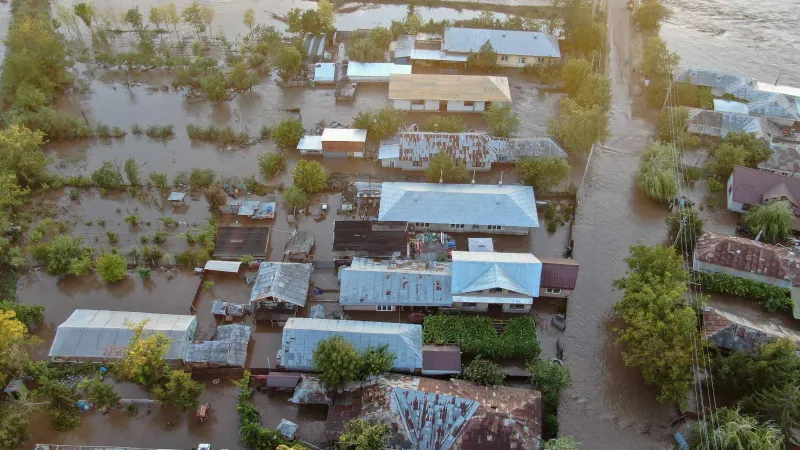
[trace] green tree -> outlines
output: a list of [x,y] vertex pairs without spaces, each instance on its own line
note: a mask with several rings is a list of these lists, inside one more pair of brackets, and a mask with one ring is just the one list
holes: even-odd
[[191,26],[195,31],[199,38],[201,33],[205,31],[205,19],[203,9],[203,7],[195,0],[180,12],[183,22]]
[[25,443],[29,440],[31,436],[29,422],[29,414],[26,408],[20,408],[15,403],[6,402],[0,409],[0,448],[11,450],[15,450],[23,448]]
[[719,389],[726,389],[740,398],[763,390],[773,386],[783,386],[800,383],[800,358],[796,354],[796,344],[790,339],[783,338],[775,340],[758,346],[752,354],[739,351],[733,352],[726,356],[717,356],[712,364],[712,372],[715,382]]
[[128,181],[129,186],[140,186],[141,183],[139,175],[139,169],[134,158],[128,158],[125,163],[124,168]]
[[697,239],[702,233],[704,223],[698,212],[693,209],[686,209],[684,210],[677,210],[673,212],[665,219],[669,232],[669,238],[674,247],[680,251],[684,250],[693,251]]
[[596,105],[604,113],[610,110],[611,104],[611,94],[610,79],[604,75],[596,73],[591,73],[584,79],[573,98],[579,107],[588,108]]
[[302,25],[301,21],[302,15],[302,10],[298,8],[291,8],[287,13],[286,17],[287,31],[290,33],[302,33]]
[[685,107],[665,109],[658,117],[656,129],[657,129],[658,137],[661,142],[672,143],[678,146],[683,146],[683,148],[695,147],[699,145],[699,138],[684,132],[689,121],[689,110]]
[[150,268],[145,266],[141,266],[136,268],[135,272],[140,276],[142,280],[146,280],[150,278],[152,272]]
[[775,243],[790,235],[793,229],[795,219],[793,205],[787,200],[774,200],[761,205],[753,205],[745,214],[743,219],[752,234],[756,235],[761,234],[762,239],[766,242]]
[[378,143],[387,138],[395,135],[404,123],[404,115],[403,111],[397,110],[389,106],[387,106],[379,110],[359,112],[354,118],[353,123],[354,128],[362,129],[366,129],[368,139],[372,142]]
[[650,79],[663,80],[669,80],[680,59],[677,53],[669,51],[665,42],[659,35],[653,35],[646,42],[643,51],[643,58],[644,58],[642,70],[645,75]]
[[443,150],[431,157],[429,167],[425,169],[425,176],[428,182],[434,183],[439,181],[441,177],[445,183],[468,183],[470,180],[470,176],[463,162],[455,162],[451,159],[450,155]]
[[542,394],[542,398],[546,409],[550,411],[557,411],[561,392],[572,384],[571,374],[568,366],[552,361],[538,359],[534,362],[528,362],[526,368],[528,372],[532,374],[531,381]]
[[40,90],[32,86],[26,82],[24,82],[18,86],[16,93],[16,104],[19,109],[32,112],[36,111],[48,104],[48,100],[46,94]]
[[228,77],[229,84],[233,90],[239,92],[251,89],[259,83],[258,73],[250,69],[246,61],[240,61],[232,67]]
[[385,450],[390,433],[390,428],[386,424],[364,420],[359,418],[355,418],[347,422],[336,446],[337,450]]
[[116,253],[104,253],[97,258],[97,270],[103,280],[108,283],[117,283],[121,281],[126,277],[127,267],[127,263],[123,257]]
[[219,71],[212,71],[211,73],[200,80],[200,89],[203,94],[205,94],[210,102],[217,103],[227,100],[229,96],[228,87],[228,81],[223,73]]
[[258,162],[262,176],[267,179],[273,178],[285,170],[285,159],[282,153],[269,152],[271,153],[263,153],[259,155]]
[[748,156],[746,151],[743,147],[734,145],[727,142],[723,142],[712,152],[712,160],[709,165],[711,169],[719,179],[726,180],[731,174],[736,166],[744,166]]
[[608,118],[605,112],[597,105],[589,107],[582,107],[573,100],[568,98],[560,101],[560,116],[558,120],[551,120],[547,127],[550,135],[557,137],[566,149],[571,152],[588,152],[596,142],[601,142],[609,136]]
[[192,380],[191,374],[180,370],[173,370],[169,373],[168,380],[162,385],[156,386],[153,390],[153,396],[163,404],[169,406],[174,407],[180,411],[184,411],[198,407],[200,395],[204,392],[204,386],[202,383]]
[[544,450],[583,450],[585,447],[571,436],[562,436],[562,437],[551,439],[545,443]]
[[362,356],[362,363],[359,372],[358,379],[365,380],[370,377],[390,372],[396,359],[395,354],[390,351],[388,345],[377,347],[368,347]]
[[149,180],[156,188],[160,190],[164,190],[168,188],[168,175],[164,172],[153,172],[148,175]]
[[772,386],[756,393],[747,401],[748,409],[755,411],[760,419],[771,421],[780,427],[785,441],[796,445],[798,441],[793,432],[794,429],[800,428],[800,384],[796,382],[779,386]]
[[0,169],[14,174],[19,185],[24,187],[38,184],[47,175],[46,168],[48,161],[41,149],[44,133],[37,131],[32,131],[24,126],[12,125],[0,131]]
[[213,184],[205,189],[204,194],[209,206],[209,212],[214,215],[219,215],[221,207],[227,204],[228,196],[223,187],[219,184]]
[[123,177],[118,168],[111,161],[104,161],[101,167],[94,171],[91,175],[92,180],[98,187],[109,189],[124,187]]
[[31,191],[27,188],[21,188],[17,183],[17,178],[12,174],[0,174],[0,213],[7,213],[25,203],[27,196]]
[[517,113],[512,110],[510,104],[498,104],[492,103],[484,114],[490,131],[494,136],[505,137],[509,137],[518,131],[520,125],[520,121]]
[[554,156],[544,156],[540,157],[532,156],[523,156],[516,162],[514,170],[515,178],[525,184],[533,187],[535,192],[546,191],[550,191],[559,186],[562,182],[568,178],[571,168],[567,160]]
[[334,5],[328,0],[320,0],[317,6],[317,21],[320,28],[319,30],[321,33],[325,33],[335,30],[335,23],[336,19]]
[[327,186],[328,180],[328,174],[319,162],[306,160],[300,160],[292,171],[293,180],[295,185],[305,193],[310,194],[324,190]]
[[660,27],[660,21],[668,19],[670,17],[671,13],[670,9],[664,5],[663,5],[661,0],[643,0],[642,2],[634,14],[634,20],[638,22],[643,30],[647,30],[658,31]]
[[4,300],[0,300],[0,311],[12,311],[16,314],[14,318],[29,328],[39,325],[44,321],[44,315],[45,307],[40,305],[30,305]]
[[565,89],[569,96],[575,96],[577,93],[588,76],[592,74],[593,70],[591,63],[585,59],[581,58],[572,58],[563,64],[561,71],[561,77],[565,85]]
[[119,403],[121,396],[115,391],[113,386],[104,382],[98,377],[93,378],[84,378],[79,385],[79,389],[83,391],[86,396],[86,399],[100,409],[114,407]]
[[161,332],[157,332],[146,338],[143,337],[145,321],[135,324],[126,324],[133,330],[133,335],[124,351],[122,358],[114,368],[121,379],[135,382],[148,387],[154,387],[161,384],[169,378],[170,370],[165,356],[171,344],[171,339]]
[[329,339],[320,341],[314,350],[312,363],[315,370],[320,373],[319,378],[327,388],[335,391],[349,383],[358,379],[363,362],[362,356],[353,345],[339,334]]
[[281,48],[274,62],[274,65],[277,70],[280,77],[284,82],[288,82],[293,77],[300,73],[303,63],[303,58],[300,52],[293,46],[288,45]]
[[288,209],[292,210],[296,208],[305,208],[309,203],[309,199],[306,193],[296,186],[292,185],[287,188],[284,193],[284,201]]
[[496,364],[491,361],[478,356],[467,365],[464,370],[464,377],[468,380],[477,383],[490,386],[502,385],[505,379],[506,375],[505,371]]
[[479,69],[486,70],[494,70],[497,66],[498,55],[491,43],[487,40],[480,48],[477,54],[472,55],[468,60],[469,65],[473,66]]
[[77,3],[73,6],[74,14],[80,18],[87,28],[91,28],[91,24],[94,13],[94,9],[92,4],[87,2],[80,2],[82,3]]
[[90,250],[83,242],[82,238],[60,235],[55,237],[46,249],[45,271],[50,275],[56,276],[60,275],[75,274],[75,264],[88,257]]
[[635,180],[640,189],[649,197],[656,200],[666,201],[675,197],[678,191],[677,171],[675,154],[678,150],[671,144],[655,142],[648,145],[644,150],[640,159],[639,167]]
[[141,31],[144,26],[143,17],[140,11],[138,5],[129,9],[122,14],[122,21],[127,24],[131,26],[134,30]]
[[73,388],[65,384],[58,380],[42,376],[38,381],[39,386],[36,391],[38,395],[46,399],[48,403],[46,408],[50,414],[51,418],[51,427],[59,431],[66,431],[75,428],[81,423],[75,407],[77,400]]
[[[693,430],[700,444],[694,448],[701,450],[745,450],[749,449],[768,450],[784,450],[783,436],[779,428],[772,423],[760,424],[756,418],[740,413],[739,409],[721,408],[710,417],[697,423]],[[702,435],[705,439],[699,439]]]
[[379,47],[377,43],[371,40],[368,35],[364,35],[356,32],[349,40],[347,50],[347,56],[349,60],[361,62],[381,62],[385,60],[385,50]]
[[420,127],[421,131],[429,132],[458,133],[466,132],[466,123],[461,117],[455,116],[439,116],[435,115],[429,117]]
[[[606,22],[601,15],[596,15],[593,2],[589,0],[554,0],[552,4],[554,9],[560,12],[553,21],[551,28],[563,30],[564,41],[563,46],[569,53],[589,58],[593,55],[602,51],[602,47],[606,41],[605,31],[606,27]],[[596,21],[594,16],[598,16]]]
[[309,10],[311,9],[303,11],[301,18],[301,26],[304,33],[312,33],[316,32],[319,28],[317,13],[315,10]]
[[255,13],[254,9],[250,8],[244,12],[243,19],[243,23],[248,29],[252,34],[253,28],[255,25]]
[[297,119],[288,119],[280,122],[272,131],[272,139],[279,148],[286,149],[296,149],[300,140],[306,133],[301,121]]
[[772,152],[765,141],[757,137],[754,133],[736,132],[731,132],[722,139],[721,143],[739,147],[744,149],[746,156],[742,165],[752,168],[757,168],[758,164],[768,159],[772,156]]

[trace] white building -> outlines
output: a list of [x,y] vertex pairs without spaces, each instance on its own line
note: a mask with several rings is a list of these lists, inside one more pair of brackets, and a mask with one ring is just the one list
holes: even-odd
[[418,74],[414,75],[391,75],[389,89],[389,98],[393,103],[395,109],[417,111],[480,112],[484,112],[492,103],[503,104],[511,104],[511,96],[507,77],[489,76],[449,75]]

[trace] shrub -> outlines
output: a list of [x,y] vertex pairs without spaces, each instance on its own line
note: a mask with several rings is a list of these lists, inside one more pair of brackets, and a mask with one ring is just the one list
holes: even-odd
[[249,141],[249,137],[246,132],[235,132],[232,127],[216,127],[212,125],[206,127],[190,124],[187,127],[187,133],[191,139],[199,140],[218,143],[223,145],[236,146],[246,145]]
[[152,239],[152,242],[156,244],[160,245],[165,243],[167,239],[168,234],[162,231],[156,231]]
[[173,125],[163,125],[165,126],[152,125],[146,129],[145,134],[149,137],[157,139],[166,139],[170,138],[174,136]]
[[131,126],[131,133],[135,135],[139,135],[143,133],[143,129],[142,128],[139,124],[136,123]]
[[79,191],[76,189],[71,189],[69,192],[69,198],[73,201],[75,201],[79,199]]
[[140,276],[142,280],[146,280],[150,278],[151,274],[151,269],[147,267],[142,266],[136,268],[136,273]]
[[92,180],[88,177],[82,175],[74,176],[67,177],[63,179],[63,186],[70,186],[78,188],[84,188],[91,187],[93,184]]
[[116,283],[121,281],[126,277],[127,263],[123,257],[116,253],[104,253],[97,258],[97,269],[103,280],[108,283]]
[[444,344],[450,342],[455,342],[460,345],[463,352],[469,355],[480,356],[490,359],[514,358],[535,359],[541,351],[536,334],[536,328],[534,320],[528,317],[511,318],[503,334],[498,334],[493,325],[492,319],[487,317],[451,315],[433,315],[425,318],[423,330],[423,339],[426,344]]
[[170,217],[163,217],[159,219],[162,222],[166,228],[177,228],[179,225],[179,221]]
[[258,158],[258,162],[263,176],[267,179],[271,179],[280,173],[285,169],[285,159],[281,153],[262,153]]
[[140,224],[141,220],[139,216],[133,214],[128,216],[123,220],[130,225],[128,226],[135,227]]
[[715,177],[709,178],[708,185],[709,191],[713,194],[715,194],[720,192],[724,189],[724,185]]
[[160,190],[164,190],[168,188],[168,181],[167,174],[163,172],[153,172],[148,175],[150,181],[156,188]]
[[29,129],[35,131],[40,131],[44,133],[46,138],[51,141],[66,140],[71,140],[91,137],[94,131],[82,120],[65,112],[55,110],[48,107],[43,107],[34,112],[26,112],[20,113],[12,117],[12,123],[19,125],[23,125]]
[[109,126],[102,123],[99,123],[95,128],[95,134],[97,137],[104,138],[110,138],[111,136],[111,131]]
[[793,306],[789,289],[734,276],[716,273],[694,272],[697,278],[697,282],[706,290],[723,294],[737,296],[754,300],[765,308],[768,312],[786,311],[790,311]]
[[368,139],[373,142],[379,142],[396,134],[400,128],[404,123],[404,111],[393,109],[390,105],[379,110],[373,111],[363,111],[358,113],[353,120],[353,128],[366,129]]
[[132,158],[128,158],[125,163],[124,168],[130,186],[140,186],[139,170],[134,159]]
[[224,74],[218,71],[214,71],[200,80],[200,89],[202,93],[206,95],[211,102],[216,103],[227,100],[229,95],[227,79]]
[[295,185],[304,192],[308,194],[323,191],[327,186],[328,176],[325,170],[319,162],[306,160],[300,160],[292,171],[293,180]]
[[207,187],[211,185],[214,181],[215,175],[212,169],[202,169],[196,168],[191,171],[189,178],[189,184],[192,189],[202,189]]
[[199,248],[201,249],[195,249],[187,250],[175,256],[176,262],[183,267],[191,269],[197,267],[202,267],[209,258],[209,253],[205,249]]
[[117,233],[110,231],[106,232],[110,244],[114,244],[118,243],[119,239],[119,237]]
[[505,380],[506,374],[499,366],[491,361],[478,356],[464,369],[464,377],[470,381],[485,385],[493,386],[502,384]]
[[296,148],[300,140],[305,134],[305,130],[301,122],[297,119],[288,119],[279,123],[272,131],[271,135],[273,140],[278,147],[284,149],[292,149]]
[[145,236],[141,236],[140,238],[140,242],[145,245],[149,243],[149,237]]
[[307,195],[300,189],[293,185],[285,190],[284,197],[284,201],[288,209],[305,208],[309,203],[309,199]]
[[678,182],[676,172],[676,163],[675,154],[678,150],[671,144],[656,142],[646,147],[640,159],[639,168],[635,178],[637,184],[647,196],[655,200],[666,201],[675,197],[678,190]]
[[97,186],[108,189],[121,188],[124,186],[122,175],[117,167],[109,161],[104,161],[101,167],[94,171],[91,176],[92,179]]
[[455,116],[432,116],[420,126],[420,131],[433,132],[437,132],[458,133],[465,132],[467,127],[465,122],[461,117]]
[[507,104],[491,104],[484,115],[486,119],[491,133],[496,136],[505,137],[509,137],[518,131],[520,124],[520,120],[516,112],[512,111],[511,106]]

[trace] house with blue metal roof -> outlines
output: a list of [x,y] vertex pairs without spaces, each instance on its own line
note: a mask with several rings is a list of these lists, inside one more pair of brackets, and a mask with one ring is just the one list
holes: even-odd
[[530,228],[539,226],[533,187],[517,185],[489,185],[383,182],[381,188],[381,196],[378,220],[385,221],[403,220],[413,223],[418,231],[423,230],[458,232],[526,235]]
[[489,42],[498,56],[497,64],[504,67],[522,67],[551,60],[555,60],[561,57],[559,44],[556,37],[542,32],[507,30],[464,28],[446,28],[441,49],[446,53],[452,55],[466,55],[477,54],[485,43]]
[[420,325],[378,322],[300,318],[289,318],[283,329],[282,346],[278,353],[279,366],[291,371],[313,371],[313,353],[320,342],[339,335],[355,346],[358,351],[365,352],[369,347],[376,348],[386,345],[396,357],[392,371],[414,373],[422,369],[423,357],[422,329]]
[[526,312],[530,311],[534,296],[538,298],[542,272],[542,263],[531,253],[508,253],[452,251],[453,273],[451,288],[453,308],[474,311],[486,311],[494,309],[505,312]]

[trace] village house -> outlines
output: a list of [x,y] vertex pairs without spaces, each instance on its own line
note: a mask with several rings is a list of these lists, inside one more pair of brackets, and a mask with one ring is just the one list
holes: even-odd
[[511,94],[507,77],[463,75],[411,74],[413,75],[392,75],[389,84],[389,98],[393,103],[394,109],[411,111],[485,112],[491,104],[511,104]]
[[450,54],[441,50],[443,35],[434,33],[418,33],[415,35],[399,35],[396,41],[392,42],[390,49],[391,56],[394,62],[398,64],[427,63],[455,63],[465,65],[469,57],[465,54]]
[[396,356],[392,370],[398,372],[418,373],[422,368],[423,358],[422,329],[421,325],[380,322],[299,318],[290,318],[283,328],[282,346],[278,353],[279,366],[291,371],[314,371],[313,360],[313,353],[319,343],[334,336],[341,336],[362,352],[370,348],[376,348],[387,345],[389,350]]
[[481,48],[488,41],[497,55],[497,65],[504,67],[523,67],[558,60],[561,56],[558,40],[555,36],[540,32],[528,31],[464,28],[445,28],[442,50],[449,55],[474,55],[480,52]]
[[383,182],[381,189],[381,198],[378,219],[383,221],[390,220],[406,220],[414,225],[417,231],[443,231],[451,233],[479,233],[524,235],[529,233],[530,228],[539,226],[533,187],[518,185],[487,185]]
[[785,200],[791,203],[795,217],[794,230],[800,230],[800,208],[798,208],[798,199],[800,199],[800,179],[784,176],[746,167],[736,166],[727,183],[727,205],[729,210],[744,214],[752,205],[759,205],[776,200]]
[[567,298],[576,287],[579,270],[579,263],[573,259],[559,258],[538,258],[542,265],[542,272],[540,286],[539,296],[545,297]]
[[707,340],[717,348],[724,351],[741,351],[752,353],[760,346],[776,339],[787,338],[795,342],[799,352],[800,350],[800,332],[772,323],[757,323],[739,316],[712,307],[706,306],[703,313],[703,331]]
[[536,449],[541,447],[542,419],[542,394],[534,390],[501,386],[484,386],[461,379],[444,380],[406,376],[388,375],[366,383],[361,387],[335,394],[329,407],[326,434],[329,439],[338,439],[347,421],[358,418],[386,424],[391,432],[387,444],[392,448],[451,450],[494,449]]
[[186,365],[193,368],[216,368],[231,367],[244,368],[247,359],[248,347],[251,337],[251,326],[244,324],[219,325],[215,331],[214,339],[196,343],[189,344],[185,359]]
[[359,129],[349,129],[325,128],[321,136],[306,135],[302,137],[298,144],[297,148],[302,155],[321,155],[325,157],[346,157],[363,158],[365,154],[366,141],[367,137],[367,130]]
[[519,313],[526,313],[530,311],[534,297],[538,297],[542,270],[542,263],[531,253],[509,253],[452,251],[452,281],[451,290],[453,297],[452,308],[468,311],[497,311]]
[[312,267],[310,263],[261,262],[258,273],[251,291],[250,302],[254,309],[253,314],[256,320],[268,320],[276,324],[282,324],[291,317],[295,315],[298,308],[305,306],[308,298]]
[[753,134],[758,138],[769,140],[772,135],[778,133],[778,129],[766,119],[762,117],[758,117],[732,112],[707,110],[696,108],[686,108],[689,115],[686,130],[687,133],[720,138],[724,138],[730,133],[748,133]]
[[290,261],[306,261],[310,259],[315,242],[314,236],[312,232],[294,230],[284,250],[284,257]]
[[502,138],[480,133],[403,132],[381,142],[378,154],[382,167],[389,168],[399,168],[405,170],[423,170],[428,168],[432,157],[442,151],[446,152],[454,161],[465,164],[468,170],[487,171],[491,169],[493,163],[513,163],[523,156],[539,157],[550,156],[566,159],[568,155],[551,138]]
[[386,258],[404,258],[409,256],[408,223],[404,221],[370,221],[348,220],[336,220],[334,224],[333,251],[336,259],[343,259],[357,257]]
[[389,83],[391,74],[412,74],[412,67],[408,65],[389,63],[366,63],[350,61],[342,63],[319,63],[314,66],[314,80],[315,84],[335,84],[339,82],[362,83]]

